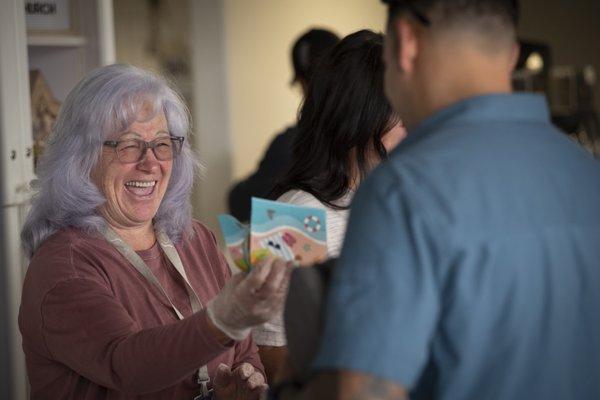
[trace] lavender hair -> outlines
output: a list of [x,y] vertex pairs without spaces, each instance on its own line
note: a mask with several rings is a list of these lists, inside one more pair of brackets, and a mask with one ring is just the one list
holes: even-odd
[[[75,227],[90,233],[100,232],[107,224],[98,211],[107,200],[89,177],[92,169],[99,159],[104,141],[125,129],[138,119],[143,107],[154,106],[154,115],[160,111],[164,112],[171,134],[188,138],[190,127],[189,112],[182,98],[163,78],[134,66],[123,64],[115,64],[93,70],[70,92],[61,108],[57,121],[38,167],[38,178],[33,184],[36,191],[32,201],[32,206],[21,233],[22,246],[29,258],[51,234],[68,227]],[[174,242],[179,241],[183,234],[190,233],[192,222],[190,196],[194,179],[199,169],[199,164],[187,139],[179,156],[174,159],[170,181],[164,197],[154,219],[154,226],[165,231]]]

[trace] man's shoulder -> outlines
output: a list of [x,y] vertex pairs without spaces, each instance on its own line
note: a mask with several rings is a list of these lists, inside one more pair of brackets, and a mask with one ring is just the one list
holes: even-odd
[[[374,169],[364,182],[360,186],[358,192],[378,193],[384,196],[401,196],[414,191],[425,190],[429,183],[427,180],[421,179],[423,175],[428,173],[426,166],[427,160],[417,160],[412,154],[406,153],[393,152],[390,156]],[[420,180],[419,186],[413,183]]]
[[274,153],[278,155],[284,156],[291,155],[292,147],[293,144],[297,135],[298,130],[296,126],[289,126],[282,131],[276,134],[269,145],[267,149],[266,154],[270,154]]
[[290,125],[292,126],[288,126],[281,131],[277,134],[276,133],[275,139],[292,141],[294,140],[296,136],[298,131],[298,127],[295,125]]

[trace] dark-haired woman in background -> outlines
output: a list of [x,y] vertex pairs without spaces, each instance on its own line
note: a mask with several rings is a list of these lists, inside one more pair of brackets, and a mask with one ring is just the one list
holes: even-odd
[[308,90],[307,96],[300,112],[298,137],[295,144],[292,165],[276,189],[280,201],[308,206],[325,207],[327,214],[328,255],[335,258],[339,253],[345,231],[350,202],[356,188],[365,177],[404,137],[406,133],[402,123],[393,111],[384,94],[383,83],[384,64],[382,60],[383,36],[367,30],[362,30],[345,37],[323,61]]
[[[346,37],[323,57],[309,85],[306,97],[301,109],[298,126],[299,131],[296,139],[291,167],[274,190],[280,201],[302,205],[325,208],[327,216],[328,255],[335,258],[339,253],[345,232],[350,202],[356,188],[365,177],[406,135],[405,129],[385,97],[383,85],[384,64],[382,60],[383,36],[367,30],[361,30]],[[271,381],[277,376],[276,372],[286,350],[286,339],[281,318],[277,318],[254,330],[254,339],[260,347],[261,357]]]

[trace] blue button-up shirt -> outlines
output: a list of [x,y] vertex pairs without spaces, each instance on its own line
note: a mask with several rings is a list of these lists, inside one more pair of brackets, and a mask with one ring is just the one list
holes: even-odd
[[354,370],[397,382],[411,390],[413,399],[600,399],[600,166],[596,160],[552,125],[543,97],[525,94],[479,96],[454,104],[424,121],[361,186],[353,203],[346,239],[329,294],[324,337],[315,367]]

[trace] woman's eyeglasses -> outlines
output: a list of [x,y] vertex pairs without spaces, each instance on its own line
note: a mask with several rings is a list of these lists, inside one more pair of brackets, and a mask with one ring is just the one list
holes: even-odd
[[177,136],[172,136],[168,137],[160,137],[149,142],[139,139],[130,139],[114,141],[105,141],[102,145],[114,148],[117,157],[121,163],[135,163],[140,162],[145,159],[147,153],[147,149],[152,149],[153,153],[157,160],[164,161],[172,160],[179,155],[185,138]]

